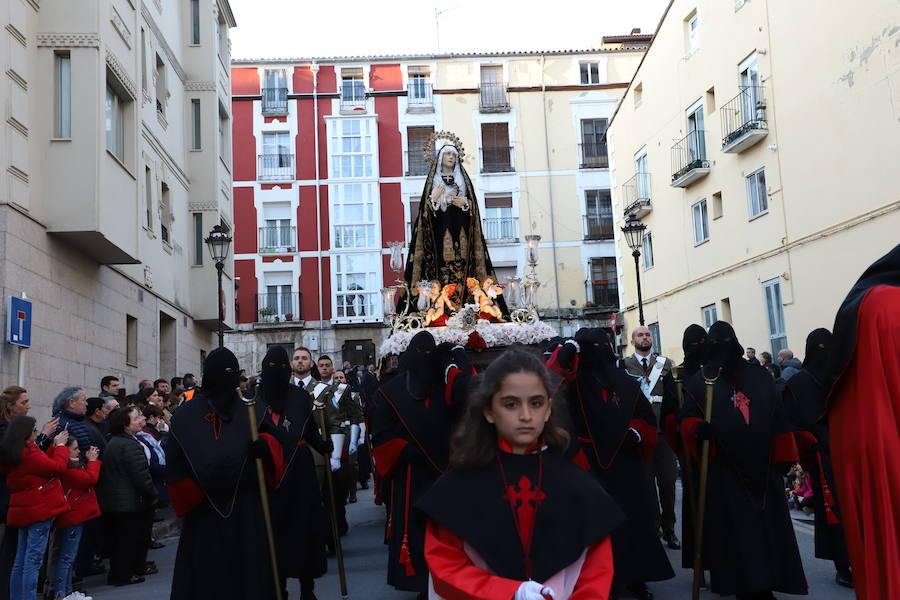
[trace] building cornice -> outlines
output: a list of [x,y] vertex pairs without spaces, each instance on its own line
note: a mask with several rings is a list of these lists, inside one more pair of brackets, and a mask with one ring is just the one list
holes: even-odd
[[36,35],[37,47],[63,48],[86,47],[100,48],[100,41],[98,33],[40,33]]
[[137,87],[134,81],[132,80],[124,66],[110,49],[107,47],[105,60],[108,66],[130,95],[133,100],[138,100]]
[[216,0],[218,9],[220,13],[224,15],[227,24],[231,29],[237,26],[235,18],[229,2],[228,0]]
[[184,85],[184,90],[190,92],[216,91],[216,83],[213,81],[187,81]]

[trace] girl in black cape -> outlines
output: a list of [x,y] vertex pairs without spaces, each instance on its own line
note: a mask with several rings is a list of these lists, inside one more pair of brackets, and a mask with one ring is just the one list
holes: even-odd
[[490,364],[468,402],[466,411],[452,439],[450,468],[416,505],[428,518],[425,553],[430,573],[430,597],[451,600],[541,600],[552,597],[557,600],[607,599],[612,581],[613,562],[610,533],[623,519],[620,509],[592,476],[563,457],[570,438],[553,420],[550,375],[537,357],[522,350],[510,349]]

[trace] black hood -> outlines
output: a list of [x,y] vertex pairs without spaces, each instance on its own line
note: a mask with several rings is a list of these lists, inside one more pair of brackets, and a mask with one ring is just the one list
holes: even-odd
[[616,371],[618,358],[613,350],[612,331],[602,328],[582,328],[576,333],[575,340],[579,346],[579,369],[583,368],[591,372],[604,387],[610,388],[615,380],[614,373]]
[[733,328],[729,323],[722,321],[717,321],[710,327],[705,345],[706,349],[703,364],[703,372],[706,377],[714,378],[719,368],[729,378],[733,378],[743,361],[743,347],[738,340]]
[[804,359],[802,365],[804,370],[808,371],[820,384],[824,384],[824,379],[831,350],[832,336],[831,332],[827,329],[823,328],[819,328],[812,331],[807,338]]
[[204,364],[204,369],[201,389],[204,395],[209,401],[213,409],[223,420],[230,421],[232,417],[235,405],[239,398],[237,390],[240,384],[240,369],[238,361],[234,354],[226,348],[218,348],[209,353]]
[[431,333],[426,331],[421,331],[411,339],[407,348],[401,355],[399,359],[399,367],[401,372],[406,370],[411,392],[414,396],[422,399],[430,390],[439,374],[439,370],[436,352],[436,342]]
[[687,375],[691,375],[695,373],[699,370],[704,358],[704,354],[706,349],[705,345],[708,335],[706,329],[697,324],[692,324],[685,329],[683,336],[682,347],[684,354],[683,365]]
[[285,396],[290,384],[292,370],[287,352],[282,346],[274,346],[266,353],[261,366],[261,387],[265,397],[266,403],[275,413],[284,413]]

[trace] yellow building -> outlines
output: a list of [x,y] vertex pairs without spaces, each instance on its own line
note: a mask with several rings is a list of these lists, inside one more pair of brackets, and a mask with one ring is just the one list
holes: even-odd
[[[774,353],[787,346],[802,356],[807,333],[818,326],[831,328],[837,307],[863,269],[900,241],[900,204],[896,178],[900,136],[900,5],[886,0],[873,0],[863,9],[855,3],[771,2],[760,0],[672,0],[652,42],[612,120],[608,136],[616,215],[633,215],[647,225],[640,267],[644,314],[661,352],[679,358],[682,332],[689,323],[732,322],[742,344]],[[625,336],[638,322],[635,270],[627,242],[617,233],[621,303],[626,321]]]

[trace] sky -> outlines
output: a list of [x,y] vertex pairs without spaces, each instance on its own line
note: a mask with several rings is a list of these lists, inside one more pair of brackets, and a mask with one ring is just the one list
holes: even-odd
[[583,49],[596,46],[604,35],[626,34],[638,26],[643,34],[653,32],[669,0],[427,0],[419,2],[402,0],[229,0],[238,26],[231,30],[232,58],[273,58],[411,54],[443,52]]

